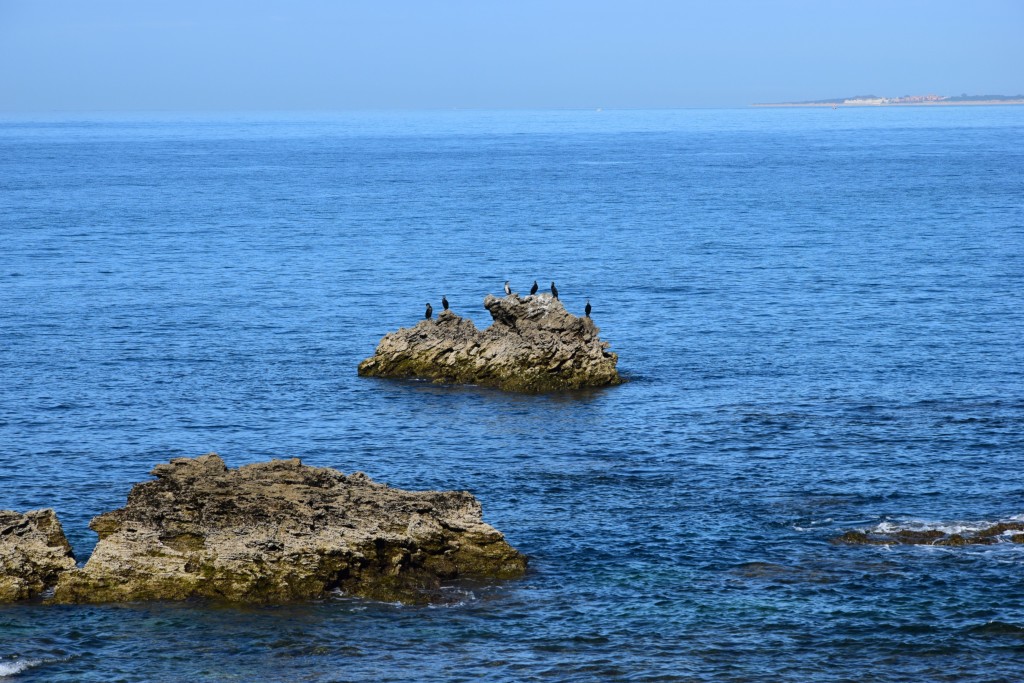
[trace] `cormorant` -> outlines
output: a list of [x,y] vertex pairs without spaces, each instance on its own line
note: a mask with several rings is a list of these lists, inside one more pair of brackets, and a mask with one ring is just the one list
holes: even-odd
[[558,291],[555,285],[554,281],[552,281],[551,286],[551,291],[553,298],[557,300],[558,298]]
[[531,296],[536,294],[538,290],[538,284],[536,280],[535,280],[531,288],[530,293]]
[[426,305],[425,315],[425,319],[429,320],[432,316],[433,309],[429,302]]
[[592,310],[592,308],[588,298],[585,308],[585,316],[589,318]]
[[504,286],[504,291],[506,295],[507,296],[512,294],[511,289],[509,285],[509,281],[505,281]]
[[449,303],[445,296],[443,294],[441,302],[443,307],[443,309],[447,311],[449,308]]

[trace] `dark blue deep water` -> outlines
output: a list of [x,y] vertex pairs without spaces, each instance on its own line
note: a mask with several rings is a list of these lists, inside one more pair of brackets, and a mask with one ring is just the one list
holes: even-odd
[[[849,547],[828,542],[849,529],[968,526],[1022,518],[1024,500],[1024,107],[943,108],[606,112],[476,112],[239,117],[5,119],[0,129],[0,509],[56,508],[81,561],[95,544],[89,518],[122,505],[129,488],[161,460],[216,451],[231,465],[291,456],[410,489],[470,489],[482,502],[486,518],[533,562],[527,578],[502,584],[452,586],[450,604],[424,609],[335,597],[315,604],[246,609],[196,603],[74,607],[0,606],[0,676],[20,681],[944,681],[1016,681],[1024,675],[1024,547]],[[586,296],[630,383],[610,390],[543,397],[357,378],[356,367],[387,331],[412,324],[445,293],[456,311],[487,325],[482,299],[508,279],[523,293],[534,279],[557,282],[565,304],[580,313]]]

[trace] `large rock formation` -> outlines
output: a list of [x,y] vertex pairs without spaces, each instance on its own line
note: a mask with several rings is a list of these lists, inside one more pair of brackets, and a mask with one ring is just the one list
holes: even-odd
[[509,391],[542,392],[619,384],[622,380],[616,369],[617,355],[607,350],[609,345],[598,338],[599,330],[589,317],[577,317],[567,312],[561,302],[546,294],[522,297],[513,294],[500,299],[489,294],[483,302],[495,322],[481,333],[472,322],[449,311],[441,312],[436,320],[422,320],[415,326],[387,334],[379,343],[374,355],[360,363],[358,371],[361,376],[429,379],[439,383],[475,384],[493,386]]
[[32,598],[55,584],[60,574],[75,567],[76,563],[72,551],[54,511],[50,508],[21,514],[11,511],[0,511],[0,603]]
[[337,588],[349,594],[390,601],[423,602],[434,598],[442,580],[458,578],[512,578],[524,573],[527,559],[507,544],[500,532],[482,522],[480,503],[468,492],[407,492],[373,482],[361,472],[347,476],[335,470],[303,466],[298,459],[269,461],[229,470],[215,453],[192,459],[178,458],[151,471],[158,479],[133,486],[124,508],[95,517],[89,525],[101,538],[85,567],[62,575],[53,597],[56,602],[94,602],[185,599],[193,596],[232,601],[275,602],[313,598]]

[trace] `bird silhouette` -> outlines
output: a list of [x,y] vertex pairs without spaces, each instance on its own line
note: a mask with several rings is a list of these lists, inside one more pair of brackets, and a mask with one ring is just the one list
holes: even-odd
[[431,305],[428,301],[428,303],[426,303],[425,318],[427,320],[431,319],[433,310]]
[[449,303],[445,296],[443,294],[441,301],[443,308],[446,312],[449,308]]
[[558,291],[555,285],[554,281],[552,281],[551,286],[551,291],[553,298],[557,300],[559,298],[558,295]]
[[511,289],[509,283],[509,281],[505,281],[504,286],[504,291],[506,295],[511,295]]
[[589,318],[592,310],[592,307],[588,298],[585,308],[585,316]]
[[538,284],[536,280],[534,280],[533,284],[530,291],[530,295],[534,295],[537,293],[538,289]]

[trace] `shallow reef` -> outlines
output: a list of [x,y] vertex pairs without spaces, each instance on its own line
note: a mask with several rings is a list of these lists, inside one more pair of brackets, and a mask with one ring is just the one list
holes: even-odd
[[909,528],[888,530],[851,530],[833,539],[834,544],[872,545],[891,545],[895,544],[912,545],[960,546],[973,545],[991,545],[1004,541],[1015,543],[1024,543],[1024,520],[997,523],[977,529],[953,531],[934,528],[918,529]]

